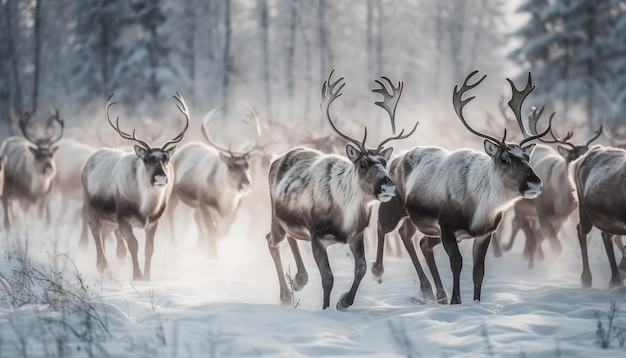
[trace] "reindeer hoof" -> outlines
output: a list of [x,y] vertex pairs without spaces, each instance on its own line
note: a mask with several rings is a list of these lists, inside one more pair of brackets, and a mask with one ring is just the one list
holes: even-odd
[[435,301],[436,299],[431,286],[429,285],[425,287],[422,287],[421,289],[422,297],[428,301]]
[[281,303],[287,305],[285,304],[291,303],[291,293],[287,291],[282,291],[281,289],[280,297]]
[[626,276],[626,257],[623,257],[621,260],[619,265],[618,266],[619,271],[622,272],[623,276]]
[[609,288],[622,287],[623,285],[622,278],[621,280],[621,275],[618,274],[617,277],[612,277],[609,283]]
[[444,305],[448,304],[447,297],[445,291],[438,291],[437,294],[437,302]]
[[305,272],[298,272],[295,277],[295,279],[293,282],[293,290],[295,291],[299,291],[307,284],[308,280],[308,274]]
[[338,311],[343,311],[347,310],[347,308],[351,306],[353,302],[348,303],[346,299],[348,293],[344,293],[340,298],[338,302],[336,307]]
[[138,271],[133,273],[133,281],[149,281],[149,277],[147,277],[140,272],[142,271]]
[[382,264],[378,264],[374,262],[375,263],[372,263],[371,271],[374,277],[379,284],[382,283],[382,276],[384,272],[384,267]]

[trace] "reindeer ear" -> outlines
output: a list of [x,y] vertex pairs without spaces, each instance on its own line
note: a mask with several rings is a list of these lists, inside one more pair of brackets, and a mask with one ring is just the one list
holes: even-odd
[[171,159],[175,152],[176,147],[175,146],[171,148],[166,151],[166,153],[169,159]]
[[382,155],[386,161],[390,161],[389,160],[392,154],[393,150],[393,148],[391,147],[388,148],[383,150],[381,154],[383,154]]
[[531,144],[530,144],[522,148],[522,149],[529,157],[532,156],[533,153],[536,145],[535,143]]
[[144,159],[145,155],[146,155],[147,151],[146,149],[141,147],[137,145],[134,145],[134,149],[136,154],[139,158]]
[[501,147],[497,144],[487,139],[484,142],[484,147],[485,151],[489,156],[493,158],[497,155],[500,148]]
[[1,157],[0,155],[0,167],[2,167],[6,164],[7,158],[7,156],[6,155],[2,155]]
[[354,163],[358,159],[361,154],[361,152],[351,144],[347,144],[346,147],[346,153],[348,158]]
[[559,154],[564,158],[569,158],[571,151],[570,149],[564,146],[560,145],[558,145],[557,148]]

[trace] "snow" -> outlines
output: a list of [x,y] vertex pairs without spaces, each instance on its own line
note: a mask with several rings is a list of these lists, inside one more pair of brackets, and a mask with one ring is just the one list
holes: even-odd
[[[253,214],[242,212],[229,236],[219,243],[219,260],[211,260],[198,248],[195,229],[190,224],[173,245],[166,237],[157,237],[151,282],[131,282],[131,259],[118,260],[113,239],[107,242],[107,256],[111,271],[102,276],[97,273],[93,243],[85,250],[78,248],[78,225],[64,225],[46,232],[36,225],[28,230],[28,254],[34,266],[55,269],[51,262],[67,263],[61,270],[69,291],[79,286],[72,265],[53,253],[67,253],[82,276],[87,292],[85,300],[107,330],[98,329],[96,319],[90,336],[80,339],[63,328],[66,323],[79,331],[85,320],[77,309],[69,310],[65,318],[49,304],[37,303],[14,307],[5,300],[0,300],[0,356],[145,357],[301,357],[319,356],[380,357],[404,356],[473,357],[480,356],[503,357],[572,357],[581,356],[623,357],[626,350],[614,339],[608,349],[601,349],[596,342],[598,317],[607,328],[610,302],[615,301],[618,308],[614,324],[626,328],[626,292],[625,288],[607,289],[610,269],[598,234],[591,235],[589,244],[593,289],[582,289],[579,278],[581,272],[580,251],[572,224],[562,236],[564,249],[560,257],[552,257],[546,247],[546,258],[530,270],[521,255],[523,240],[518,239],[512,250],[499,259],[488,254],[481,302],[472,302],[471,259],[471,240],[463,241],[460,245],[465,260],[461,284],[462,304],[452,306],[423,301],[419,296],[417,277],[408,257],[386,257],[383,282],[379,285],[368,271],[357,293],[354,305],[344,312],[334,309],[339,296],[350,287],[353,275],[353,261],[346,246],[329,246],[330,261],[335,277],[330,309],[322,310],[322,292],[319,273],[306,244],[300,243],[310,281],[294,298],[298,305],[280,303],[277,277],[265,241],[269,220],[266,211],[259,208]],[[24,249],[24,235],[5,235],[1,242],[0,273],[7,278],[18,265],[16,257],[18,239]],[[436,255],[444,284],[450,295],[452,281],[447,257],[441,247],[436,247]],[[282,257],[285,268],[295,275],[295,265],[287,244],[283,243]],[[372,241],[368,239],[366,249],[369,263],[373,260]],[[47,286],[35,282],[36,293],[41,296]],[[143,236],[139,230],[140,252],[143,246]],[[0,298],[6,293],[0,287]]]

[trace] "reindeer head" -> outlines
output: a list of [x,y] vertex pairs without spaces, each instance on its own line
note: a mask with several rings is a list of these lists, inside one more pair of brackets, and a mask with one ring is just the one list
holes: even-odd
[[261,135],[260,122],[257,112],[253,109],[249,109],[247,113],[248,119],[254,120],[256,132],[256,138],[254,143],[250,149],[244,152],[233,151],[231,147],[225,148],[215,143],[212,139],[207,125],[216,118],[217,113],[222,111],[222,107],[211,110],[203,119],[202,124],[202,133],[209,144],[219,151],[219,156],[221,160],[226,166],[229,178],[228,182],[232,184],[238,191],[245,192],[249,192],[251,183],[250,174],[250,160],[252,155],[259,147],[259,140]]
[[348,158],[354,164],[357,177],[363,192],[383,202],[389,201],[396,193],[396,187],[386,169],[387,163],[391,156],[393,149],[382,147],[389,141],[407,138],[416,131],[418,121],[409,133],[403,135],[404,129],[399,135],[395,135],[395,110],[403,88],[401,80],[396,88],[388,77],[380,77],[392,88],[389,92],[380,80],[374,80],[382,87],[371,90],[384,96],[384,101],[374,103],[380,106],[389,113],[394,136],[385,139],[374,149],[367,149],[365,145],[367,134],[367,128],[364,129],[364,135],[361,142],[341,132],[335,125],[330,114],[330,106],[335,99],[341,95],[341,90],[345,85],[342,77],[332,83],[331,79],[334,69],[322,85],[322,100],[321,107],[330,125],[335,132],[350,143],[346,145],[346,153]]
[[[59,116],[58,110],[52,109],[49,116],[44,122],[31,123],[35,110],[25,112],[19,120],[19,127],[24,137],[30,144],[29,149],[34,158],[35,173],[50,177],[54,175],[56,171],[56,167],[53,159],[53,155],[59,147],[52,145],[61,139],[64,127],[64,122]],[[55,137],[55,123],[60,129]]]
[[[557,149],[558,153],[564,158],[567,164],[568,164],[585,154],[588,150],[592,142],[599,138],[603,131],[602,126],[595,132],[593,137],[584,145],[578,145],[574,144],[569,141],[574,133],[570,131],[563,137],[558,136],[552,129],[552,123],[555,113],[552,113],[549,119],[549,132],[552,138],[552,139],[539,138],[542,142],[550,144],[558,144]],[[537,123],[544,110],[544,106],[539,111],[536,107],[532,107],[528,119],[530,131],[533,135],[537,133]]]
[[169,163],[170,158],[174,155],[175,147],[167,148],[171,145],[180,142],[189,126],[189,112],[185,102],[181,94],[176,91],[176,95],[172,97],[178,102],[177,107],[185,118],[185,127],[179,134],[159,147],[153,148],[145,141],[137,138],[134,129],[131,135],[123,131],[119,128],[119,115],[116,119],[115,123],[110,119],[109,112],[110,107],[117,102],[111,102],[112,94],[108,97],[106,109],[106,117],[109,123],[122,138],[132,140],[140,144],[134,146],[135,154],[142,160],[147,178],[149,178],[150,185],[154,187],[165,187],[168,183],[173,172]]
[[503,185],[511,191],[517,191],[525,198],[533,198],[541,194],[543,183],[529,163],[530,157],[534,150],[535,144],[524,145],[529,141],[540,138],[548,133],[549,128],[543,133],[529,136],[521,120],[521,106],[527,95],[535,89],[531,82],[531,78],[529,73],[527,84],[523,91],[518,91],[511,80],[506,79],[511,85],[513,93],[508,105],[513,111],[525,138],[518,143],[506,143],[507,132],[505,127],[502,140],[479,132],[470,127],[463,115],[463,107],[476,97],[470,97],[466,99],[460,99],[465,92],[475,87],[485,79],[486,75],[472,84],[467,83],[478,71],[473,71],[466,78],[460,89],[456,85],[453,92],[453,103],[456,114],[467,129],[472,133],[485,139],[484,144],[485,151],[492,159],[497,173],[501,176]]

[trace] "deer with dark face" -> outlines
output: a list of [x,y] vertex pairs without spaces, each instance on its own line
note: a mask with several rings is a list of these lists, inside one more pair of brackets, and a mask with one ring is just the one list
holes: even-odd
[[[99,150],[88,158],[83,168],[82,177],[84,192],[83,219],[87,220],[95,241],[97,256],[97,267],[101,273],[108,267],[103,248],[105,235],[112,230],[125,240],[131,255],[133,267],[133,280],[149,280],[151,260],[154,248],[154,238],[159,220],[165,209],[173,188],[174,174],[170,159],[174,154],[176,147],[169,147],[182,140],[189,125],[189,112],[182,96],[177,92],[174,98],[178,103],[177,107],[185,118],[185,126],[179,134],[159,147],[152,147],[145,141],[137,138],[134,131],[130,134],[120,129],[118,116],[114,124],[109,115],[109,108],[117,102],[111,102],[112,94],[108,99],[106,110],[106,117],[109,123],[121,137],[136,142],[133,153],[107,148]],[[140,268],[137,257],[138,243],[133,231],[133,227],[143,228],[145,232],[145,261],[143,273]],[[118,240],[118,256],[126,252]],[[88,240],[84,233],[81,240]]]
[[[32,123],[35,111],[28,111],[20,118],[18,124],[24,137],[10,137],[5,140],[0,148],[0,154],[6,162],[4,170],[4,191],[2,197],[2,202],[4,209],[4,226],[7,231],[12,229],[15,219],[15,214],[12,208],[13,201],[18,201],[24,212],[27,213],[33,203],[37,205],[39,218],[44,218],[47,225],[49,222],[50,214],[48,206],[49,193],[52,187],[52,182],[56,172],[56,167],[53,156],[57,148],[54,144],[63,136],[64,122],[60,117],[57,109],[51,111],[47,122],[52,126],[44,131],[40,130],[39,123]],[[55,130],[55,124],[59,131]]]
[[242,200],[250,191],[250,159],[253,153],[257,148],[260,135],[260,123],[256,111],[250,110],[247,115],[256,123],[256,137],[255,144],[248,151],[240,152],[220,146],[211,138],[208,126],[221,109],[217,108],[209,112],[202,121],[202,132],[208,144],[197,142],[192,142],[181,147],[172,160],[172,165],[176,174],[172,197],[168,209],[168,214],[172,232],[174,238],[174,211],[180,201],[195,210],[194,216],[199,233],[201,246],[207,249],[210,257],[217,258],[217,242],[226,235],[236,217],[237,212]]
[[[466,128],[475,135],[485,139],[484,144],[485,153],[469,149],[462,149],[451,152],[438,147],[416,147],[397,156],[389,163],[389,172],[397,186],[397,195],[389,201],[381,203],[378,213],[378,248],[376,260],[372,269],[374,275],[380,277],[384,271],[382,259],[385,235],[397,229],[418,273],[422,295],[427,299],[434,298],[430,283],[419,262],[412,240],[417,230],[426,235],[421,241],[420,245],[436,285],[436,299],[442,303],[448,301],[434,260],[433,247],[441,242],[448,254],[453,275],[453,290],[450,304],[461,304],[460,289],[460,274],[463,262],[458,246],[458,240],[474,238],[474,300],[480,300],[482,283],[484,275],[484,262],[491,235],[498,225],[504,212],[520,199],[537,197],[542,192],[542,183],[528,161],[536,145],[525,143],[543,136],[548,132],[524,138],[519,144],[506,142],[506,128],[502,140],[477,131],[468,124],[463,113],[463,107],[475,97],[462,99],[463,94],[481,83],[486,76],[472,84],[467,83],[478,71],[474,71],[468,75],[461,87],[455,86],[453,94],[453,103],[456,114]],[[533,89],[530,78],[525,89],[519,92],[512,83],[513,95],[509,103],[521,128],[520,109],[525,98]]]
[[[308,278],[296,240],[310,241],[315,261],[321,273],[323,292],[323,309],[328,307],[334,280],[326,249],[328,245],[337,243],[348,244],[355,260],[354,281],[349,291],[342,295],[337,305],[337,309],[345,309],[353,304],[358,287],[366,271],[366,262],[364,253],[363,232],[369,221],[372,203],[389,201],[396,194],[396,187],[385,168],[394,148],[383,148],[387,142],[408,137],[417,129],[417,122],[410,132],[403,136],[404,132],[384,140],[374,149],[366,148],[367,128],[361,142],[341,132],[335,125],[330,112],[330,107],[334,100],[341,95],[341,90],[344,86],[343,77],[333,82],[332,71],[322,87],[322,109],[331,128],[341,137],[350,142],[346,146],[347,158],[334,154],[324,154],[316,150],[300,147],[291,150],[275,159],[270,166],[269,183],[272,213],[270,233],[266,236],[270,253],[274,261],[280,286],[280,299],[287,303],[291,296],[285,278],[278,245],[286,238],[294,255],[298,271],[294,279],[293,290],[299,290],[307,283]],[[387,110],[392,120],[395,116],[395,107],[402,91],[402,81],[396,89],[388,78],[382,77],[392,88],[390,93],[379,79],[375,81],[382,87],[373,90],[384,96],[384,100],[376,104]]]
[[[503,246],[504,251],[511,250],[517,231],[522,230],[526,238],[524,254],[529,259],[529,267],[533,267],[536,256],[542,257],[541,242],[547,238],[551,244],[553,252],[558,256],[561,251],[561,245],[558,238],[558,234],[564,223],[575,209],[577,205],[573,187],[569,179],[569,164],[588,151],[590,145],[602,134],[602,127],[595,132],[593,137],[584,144],[576,145],[570,141],[574,132],[569,132],[563,137],[558,136],[551,128],[549,132],[552,139],[539,138],[545,144],[557,144],[557,151],[546,145],[537,145],[530,163],[544,183],[544,187],[542,195],[535,199],[518,201],[513,208],[512,228],[509,242]],[[537,121],[543,111],[534,108],[529,117],[529,126],[531,134],[537,134]],[[554,112],[550,118],[550,128],[552,123]],[[501,232],[502,224],[497,231]]]

